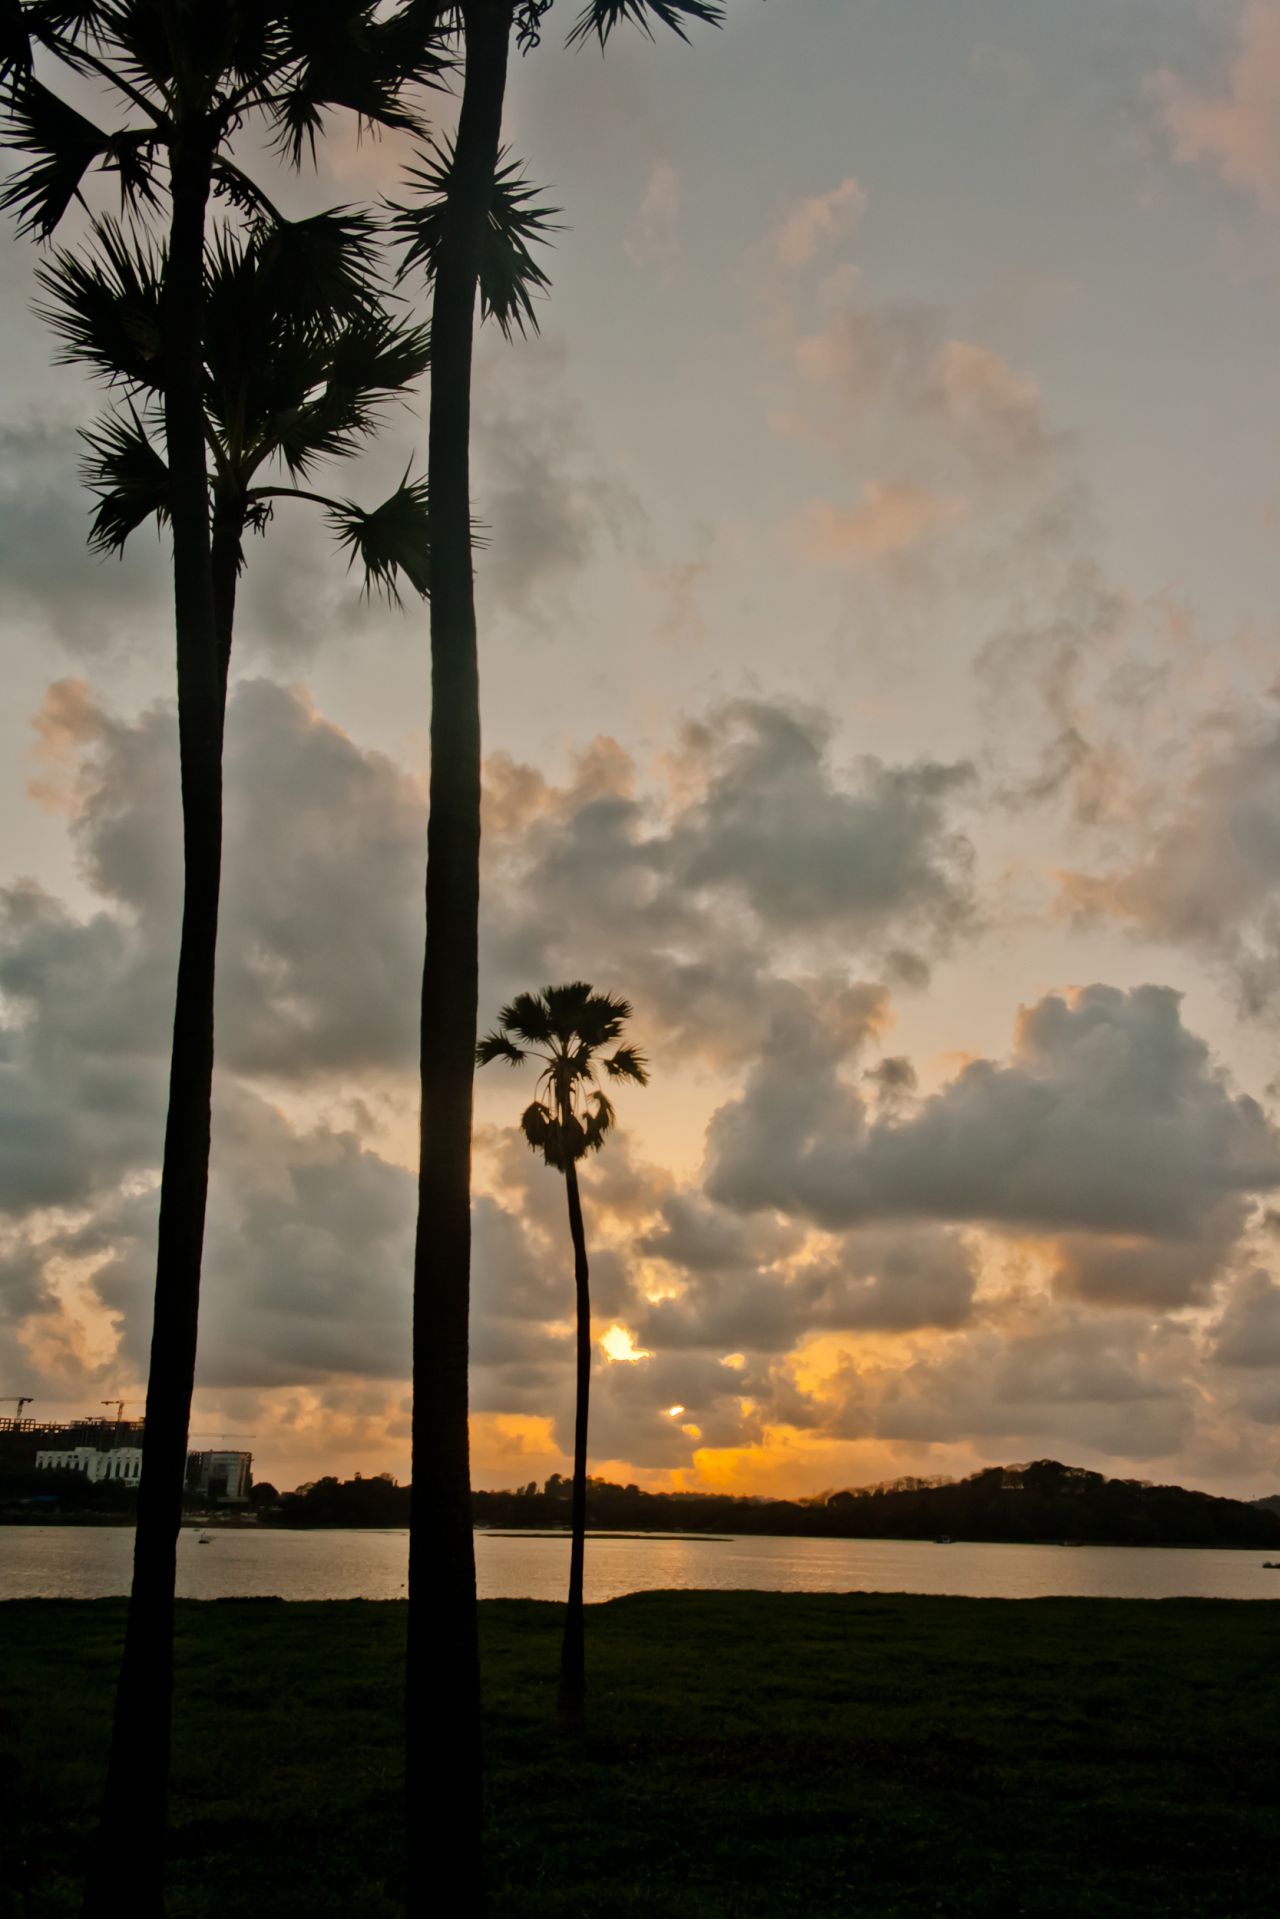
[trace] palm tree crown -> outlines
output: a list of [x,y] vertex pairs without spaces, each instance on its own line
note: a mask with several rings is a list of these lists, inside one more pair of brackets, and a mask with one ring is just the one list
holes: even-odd
[[596,993],[588,983],[578,982],[520,994],[500,1011],[497,1028],[480,1041],[475,1052],[479,1066],[501,1059],[516,1067],[532,1057],[544,1063],[538,1079],[538,1096],[522,1114],[521,1125],[531,1149],[541,1153],[546,1163],[560,1172],[602,1146],[614,1119],[614,1109],[596,1074],[601,1067],[609,1080],[648,1084],[648,1061],[632,1044],[618,1045],[612,1053],[600,1058],[600,1049],[619,1037],[632,1014],[630,1002],[607,993]]
[[[406,476],[390,499],[370,511],[292,485],[256,483],[264,465],[280,463],[292,481],[309,479],[316,462],[346,459],[376,430],[386,405],[404,396],[430,365],[429,330],[391,317],[377,275],[372,221],[340,207],[299,221],[256,219],[245,234],[221,224],[206,247],[203,401],[215,524],[228,526],[237,545],[246,526],[261,531],[276,498],[299,498],[322,506],[338,539],[364,567],[366,583],[394,597],[399,572],[424,594],[428,585],[425,485]],[[93,224],[91,246],[80,253],[57,249],[36,272],[46,297],[40,312],[63,342],[62,359],[82,362],[126,397],[83,435],[89,451],[83,474],[99,500],[90,541],[103,552],[119,549],[144,519],[169,516],[169,475],[162,446],[165,367],[160,317],[166,248],[103,218]]]

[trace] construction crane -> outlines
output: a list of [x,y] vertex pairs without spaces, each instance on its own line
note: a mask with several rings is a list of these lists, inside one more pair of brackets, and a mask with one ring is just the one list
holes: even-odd
[[32,1396],[11,1396],[4,1399],[2,1403],[12,1403],[16,1406],[15,1422],[21,1422],[23,1408],[33,1402]]
[[106,1407],[114,1405],[116,1408],[116,1425],[120,1424],[122,1420],[124,1408],[128,1402],[121,1400],[116,1400],[105,1399],[99,1403]]

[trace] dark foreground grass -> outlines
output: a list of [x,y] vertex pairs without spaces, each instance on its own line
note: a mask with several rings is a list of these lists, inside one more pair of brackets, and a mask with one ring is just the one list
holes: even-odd
[[[580,1745],[550,1732],[560,1608],[526,1601],[483,1605],[490,1785],[490,1873],[495,1919],[672,1914],[684,1919],[754,1919],[754,1915],[1247,1915],[1277,1912],[1280,1857],[1280,1608],[1267,1604],[739,1594],[642,1594],[589,1610],[591,1728]],[[389,1918],[399,1913],[401,1607],[393,1603],[189,1603],[181,1606],[171,1912],[175,1919]],[[117,1602],[13,1602],[0,1607],[0,1911],[9,1919],[74,1913],[103,1761],[124,1606]],[[441,1919],[463,1909],[442,1885]]]

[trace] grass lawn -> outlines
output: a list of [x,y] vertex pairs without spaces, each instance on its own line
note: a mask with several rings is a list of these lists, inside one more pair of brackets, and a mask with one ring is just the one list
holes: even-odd
[[[1274,1915],[1280,1905],[1280,1606],[1220,1601],[996,1601],[924,1597],[669,1593],[637,1595],[589,1610],[590,1731],[579,1746],[550,1732],[560,1609],[527,1601],[482,1605],[490,1784],[490,1875],[495,1919],[672,1914],[684,1919],[833,1914]],[[405,1614],[398,1604],[245,1602],[181,1604],[170,1909],[174,1919],[397,1916],[400,1672]],[[6,1602],[0,1612],[0,1910],[9,1919],[73,1914],[104,1756],[124,1605],[114,1602]]]

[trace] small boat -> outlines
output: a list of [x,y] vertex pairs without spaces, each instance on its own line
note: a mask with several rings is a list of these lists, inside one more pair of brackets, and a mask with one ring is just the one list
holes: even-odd
[[935,1538],[933,1543],[938,1544],[949,1544],[954,1542],[950,1536],[942,1535]]
[[1280,1562],[1262,1562],[1262,1569],[1280,1570]]
[[213,1539],[211,1534],[206,1532],[199,1535],[197,1543],[201,1545],[213,1543]]

